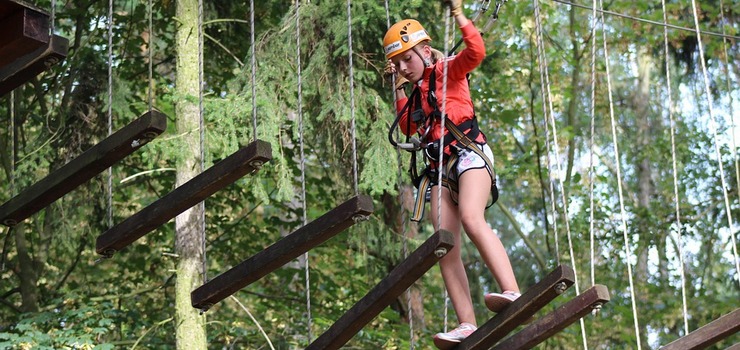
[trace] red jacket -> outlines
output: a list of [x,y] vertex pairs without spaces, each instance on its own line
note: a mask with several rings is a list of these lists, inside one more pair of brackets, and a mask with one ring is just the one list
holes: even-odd
[[[475,116],[466,75],[480,64],[486,56],[485,48],[482,36],[471,21],[465,26],[460,28],[463,35],[463,39],[466,46],[460,53],[455,56],[447,58],[447,83],[445,112],[450,120],[457,126]],[[422,108],[427,116],[434,110],[428,103],[427,97],[429,90],[429,80],[431,72],[435,69],[437,106],[441,111],[444,101],[444,61],[438,61],[435,65],[426,68],[419,86],[414,88],[421,88],[421,94]],[[403,112],[399,120],[399,125],[403,133],[409,136],[418,130],[416,124],[411,121],[411,129],[407,130],[407,112]],[[424,141],[431,142],[440,138],[440,120],[433,120],[432,130]],[[397,101],[397,112],[401,112],[409,98],[404,98]],[[482,132],[475,141],[482,141],[484,137]],[[445,129],[445,134],[449,131]]]

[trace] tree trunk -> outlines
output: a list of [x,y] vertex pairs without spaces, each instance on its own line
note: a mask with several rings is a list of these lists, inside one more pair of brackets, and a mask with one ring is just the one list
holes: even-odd
[[[181,146],[184,151],[177,164],[176,186],[180,186],[202,171],[201,162],[199,121],[200,117],[198,105],[188,101],[185,97],[199,97],[199,89],[198,0],[177,0],[177,17],[180,22],[176,35],[177,47],[176,94],[181,97],[176,104],[177,133],[181,136]],[[176,252],[179,257],[177,266],[176,293],[176,349],[206,349],[207,345],[206,339],[205,316],[191,306],[190,292],[203,283],[203,249],[204,231],[202,227],[203,204],[199,204],[177,216],[175,220],[176,240]]]

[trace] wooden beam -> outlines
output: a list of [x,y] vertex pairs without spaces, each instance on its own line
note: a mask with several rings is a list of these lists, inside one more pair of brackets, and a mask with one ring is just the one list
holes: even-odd
[[315,220],[300,228],[258,253],[191,292],[191,302],[194,307],[205,311],[220,301],[282,266],[351,226],[361,218],[368,216],[373,212],[373,203],[371,197],[361,195],[352,198]]
[[437,232],[397,266],[364,297],[360,300],[326,331],[305,349],[310,350],[318,350],[339,349],[344,345],[368,323],[374,318],[425,273],[454,246],[454,239],[451,233],[443,230]]
[[150,232],[218,191],[249,173],[253,173],[260,169],[263,164],[271,159],[271,145],[265,141],[257,140],[235,152],[203,172],[127,219],[108,230],[97,238],[96,251],[105,257],[110,257],[116,252],[129,245],[139,238]]
[[545,316],[537,320],[519,332],[497,344],[491,350],[505,350],[530,349],[571,325],[573,323],[590,313],[595,308],[600,307],[610,300],[608,289],[602,285],[595,285]]
[[740,331],[740,308],[739,308],[697,329],[685,336],[676,340],[661,348],[663,350],[685,350],[704,349]]
[[573,269],[565,265],[560,265],[542,280],[530,288],[519,298],[513,302],[501,312],[497,314],[454,348],[460,350],[477,350],[488,349],[503,338],[510,332],[527,320],[556,297],[572,286],[575,280],[575,275]]
[[167,116],[157,111],[151,111],[144,114],[123,128],[116,132],[34,184],[28,187],[0,207],[0,222],[8,226],[12,226],[32,215],[89,180],[155,138],[166,130]]
[[4,33],[0,38],[0,67],[6,66],[14,61],[18,58],[34,51],[49,42],[50,35],[49,16],[28,8],[18,8],[18,10],[12,12],[0,20],[0,33]]
[[32,79],[40,73],[51,68],[54,65],[65,58],[67,54],[69,42],[67,39],[60,36],[53,35],[47,44],[39,48],[32,52],[20,57],[11,63],[0,67],[0,96],[2,96],[28,81]]

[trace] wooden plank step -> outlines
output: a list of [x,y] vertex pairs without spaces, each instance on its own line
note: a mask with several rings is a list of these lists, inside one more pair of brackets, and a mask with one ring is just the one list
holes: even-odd
[[253,173],[260,169],[263,164],[271,159],[271,145],[265,141],[257,140],[244,147],[222,160],[135,214],[105,232],[97,238],[96,247],[97,253],[109,258],[116,252],[129,245],[141,237],[230,184],[249,173]]
[[49,42],[50,34],[50,20],[49,16],[41,12],[28,8],[19,5],[14,7],[4,6],[5,14],[0,15],[0,33],[4,33],[0,38],[0,67],[6,66],[20,57],[32,52]]
[[576,321],[587,315],[595,308],[599,308],[610,300],[608,289],[602,285],[595,285],[584,292],[545,316],[537,320],[519,332],[497,344],[491,350],[505,350],[530,349],[566,328]]
[[455,349],[460,350],[477,350],[488,349],[503,338],[510,332],[533,316],[537,312],[572,285],[576,279],[573,269],[565,265],[560,265],[542,280],[530,288],[501,312],[497,314],[460,343]]
[[368,323],[373,319],[433,266],[454,246],[454,238],[450,232],[442,230],[437,232],[391,271],[386,278],[381,281],[339,319],[326,331],[305,349],[310,350],[318,350],[339,349],[344,345]]
[[29,81],[42,72],[49,69],[54,65],[66,58],[68,50],[69,40],[60,36],[54,35],[50,38],[48,43],[40,47],[32,52],[20,57],[11,63],[0,67],[0,96],[4,95],[21,85]]
[[68,41],[64,38],[50,35],[50,17],[48,13],[23,1],[13,0],[0,0],[0,33],[4,34],[0,38],[0,97],[31,79],[40,73],[66,57],[68,48]]
[[364,194],[352,198],[313,221],[284,237],[272,245],[218,276],[191,292],[191,302],[194,307],[205,311],[217,303],[273,271],[281,267],[302,254],[317,246],[356,223],[361,218],[366,217],[374,211],[372,199]]
[[[739,308],[691,332],[685,336],[674,341],[661,348],[663,350],[685,350],[704,349],[740,331],[740,308]],[[737,347],[737,343],[733,348]]]
[[28,187],[0,207],[0,222],[8,226],[12,226],[34,214],[89,180],[158,136],[166,130],[167,116],[157,111],[149,111],[64,165],[34,184]]

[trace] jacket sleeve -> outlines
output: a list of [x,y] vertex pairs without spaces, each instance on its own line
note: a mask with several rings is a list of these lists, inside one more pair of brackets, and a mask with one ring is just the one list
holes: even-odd
[[465,44],[465,48],[451,60],[448,69],[448,74],[451,79],[461,79],[465,78],[466,74],[473,70],[482,62],[486,55],[485,46],[481,34],[471,21],[465,26],[460,28],[463,38]]

